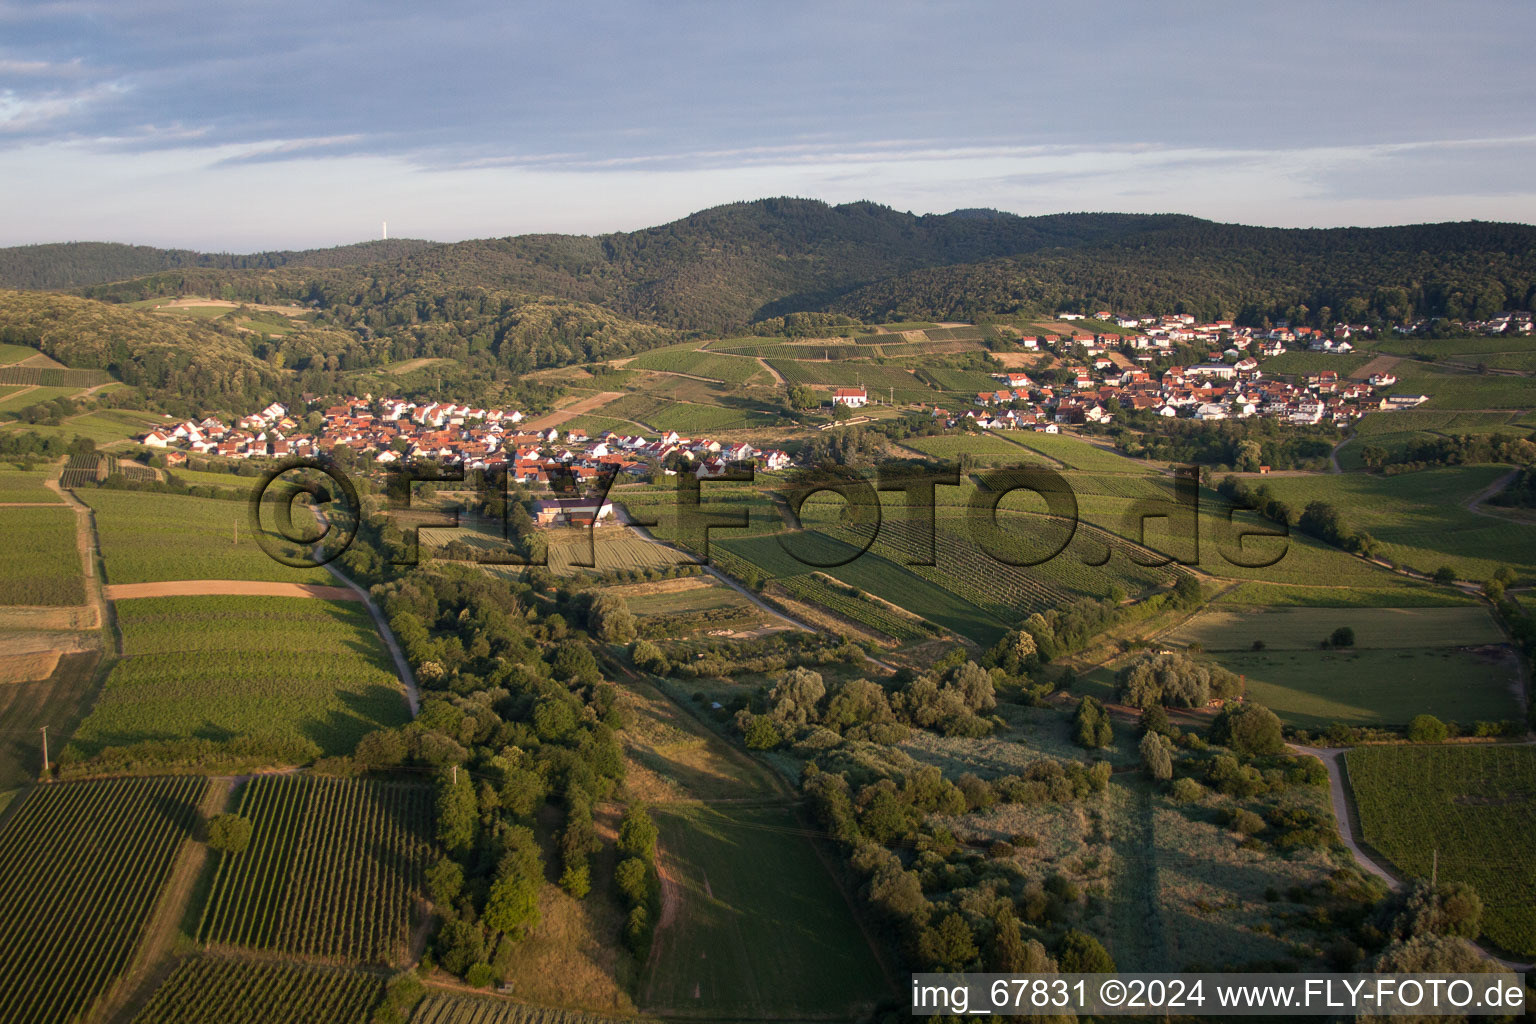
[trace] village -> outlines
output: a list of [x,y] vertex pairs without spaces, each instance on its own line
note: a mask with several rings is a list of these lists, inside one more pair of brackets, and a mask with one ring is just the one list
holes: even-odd
[[[1411,408],[1428,400],[1428,395],[1390,393],[1398,378],[1386,371],[1355,379],[1328,369],[1299,375],[1269,376],[1259,362],[1292,351],[1347,355],[1366,328],[1339,323],[1331,332],[1279,324],[1262,331],[1223,321],[1198,324],[1193,316],[1129,317],[1101,311],[1089,317],[1074,313],[1058,314],[1061,321],[1100,321],[1137,332],[1022,338],[1021,345],[1054,365],[1048,375],[1008,369],[991,374],[1001,386],[977,393],[964,411],[937,402],[912,408],[954,429],[1059,431],[1064,427],[1107,424],[1126,411],[1205,421],[1267,417],[1294,425],[1344,424],[1373,411]],[[381,466],[412,460],[429,460],[476,470],[506,470],[515,484],[545,486],[556,472],[579,483],[608,472],[640,478],[686,470],[700,477],[719,477],[743,462],[773,473],[795,462],[785,449],[664,432],[651,436],[550,425],[531,429],[521,411],[367,395],[332,400],[332,405],[307,395],[308,410],[291,410],[278,402],[227,423],[215,417],[158,427],[137,439],[147,448],[162,451],[168,467],[175,468],[194,455],[234,460],[338,455],[338,449]],[[830,405],[853,412],[871,405],[871,395],[862,385],[830,388]],[[1174,356],[1175,349],[1205,353],[1205,361],[1154,369]]]

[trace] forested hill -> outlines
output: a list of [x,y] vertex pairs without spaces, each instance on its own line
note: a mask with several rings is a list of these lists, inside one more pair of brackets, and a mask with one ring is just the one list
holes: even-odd
[[[352,246],[327,262],[303,253],[213,259],[253,261],[244,267],[190,262],[131,281],[83,289],[86,294],[113,302],[169,294],[213,294],[239,299],[313,301],[338,326],[378,331],[446,320],[450,308],[483,307],[489,295],[541,296],[590,303],[660,326],[709,331],[735,330],[755,320],[795,311],[830,310],[867,318],[910,316],[967,319],[991,313],[1050,313],[1065,307],[1233,316],[1255,324],[1268,317],[1315,323],[1327,318],[1400,320],[1412,316],[1474,316],[1509,308],[1529,308],[1536,296],[1536,228],[1515,224],[1462,223],[1367,229],[1290,230],[1225,225],[1177,215],[1077,214],[1023,217],[981,209],[917,217],[868,202],[834,206],[811,200],[773,199],[715,207],[655,228],[598,236],[536,235],[459,242],[377,254]],[[0,283],[5,277],[9,250],[0,252]]]
[[403,239],[367,242],[325,249],[267,252],[245,255],[217,254],[105,242],[70,242],[0,248],[0,287],[30,289],[65,289],[141,277],[163,271],[192,268],[227,269],[267,269],[286,266],[317,268],[354,266],[399,258],[438,244],[421,240]]

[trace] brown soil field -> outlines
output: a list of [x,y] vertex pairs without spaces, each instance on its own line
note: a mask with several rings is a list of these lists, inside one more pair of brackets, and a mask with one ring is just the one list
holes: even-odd
[[108,585],[104,587],[105,595],[109,600],[125,600],[139,598],[181,596],[209,596],[213,595],[303,597],[351,601],[359,600],[357,594],[347,587],[295,583],[229,580],[187,580],[128,584]]

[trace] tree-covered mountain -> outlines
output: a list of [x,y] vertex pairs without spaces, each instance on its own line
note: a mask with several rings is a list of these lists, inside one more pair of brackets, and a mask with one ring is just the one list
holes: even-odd
[[162,271],[189,268],[235,269],[259,269],[292,266],[314,268],[353,266],[400,258],[438,244],[421,240],[401,239],[373,241],[325,249],[265,252],[246,255],[200,253],[195,251],[101,242],[76,242],[30,245],[0,249],[0,287],[23,289],[65,289],[142,277]]
[[[905,317],[970,319],[990,314],[1039,314],[1089,306],[1139,312],[1189,312],[1257,324],[1267,317],[1317,323],[1333,318],[1396,321],[1418,316],[1477,316],[1536,303],[1536,227],[1473,222],[1383,228],[1277,229],[1221,224],[1178,215],[1072,214],[1028,218],[983,209],[917,217],[868,202],[834,206],[811,200],[771,199],[712,208],[655,228],[597,236],[533,235],[435,245],[402,242],[399,251],[361,246],[307,253],[228,257],[190,256],[180,264],[135,279],[83,287],[81,293],[111,302],[185,293],[251,301],[300,301],[318,308],[323,324],[347,331],[364,342],[393,339],[396,358],[495,349],[501,366],[523,368],[623,354],[652,343],[630,330],[598,329],[586,315],[562,316],[526,359],[516,359],[503,343],[509,313],[537,296],[664,328],[723,332],[794,311],[831,311],[867,320]],[[0,281],[15,257],[0,250]]]

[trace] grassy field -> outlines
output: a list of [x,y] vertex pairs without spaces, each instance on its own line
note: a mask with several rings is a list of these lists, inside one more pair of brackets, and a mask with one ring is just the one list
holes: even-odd
[[659,932],[642,988],[645,1006],[657,1013],[707,1014],[720,1020],[836,1013],[853,1020],[885,994],[881,971],[820,860],[799,831],[802,827],[792,811],[784,807],[666,807],[654,811],[661,833],[661,868],[682,889],[679,921]]
[[73,397],[81,391],[78,387],[38,386],[16,391],[0,400],[0,413],[16,412],[34,405],[45,403],[61,397]]
[[1531,823],[1536,817],[1536,746],[1451,745],[1361,747],[1347,753],[1347,766],[1365,840],[1408,876],[1427,877],[1436,865],[1440,879],[1469,882],[1484,900],[1484,935],[1499,947],[1524,960],[1536,955],[1536,846],[1531,843]]
[[1342,586],[1325,584],[1307,585],[1289,585],[1254,582],[1242,582],[1212,603],[1220,607],[1240,606],[1244,607],[1409,608],[1462,607],[1477,603],[1474,598],[1460,590],[1409,581],[1397,576],[1397,585],[1377,587],[1365,585]]
[[703,377],[718,381],[739,384],[753,381],[768,382],[769,372],[753,358],[742,356],[697,351],[698,342],[685,345],[653,350],[638,357],[627,364],[625,368],[663,371]]
[[9,550],[6,573],[0,579],[0,605],[35,605],[66,606],[83,604],[87,598],[77,546],[76,517],[73,511],[63,508],[2,508],[0,512],[0,524],[4,525]]
[[39,349],[7,343],[0,343],[0,365],[8,365],[20,362],[25,359],[38,355]]
[[85,437],[100,445],[125,440],[144,433],[156,424],[165,424],[163,418],[158,415],[122,409],[106,409],[68,418],[58,426],[40,425],[26,428],[44,436],[55,436],[64,438]]
[[1268,650],[1313,650],[1339,626],[1352,627],[1357,649],[1385,649],[1431,647],[1465,647],[1503,643],[1506,638],[1485,606],[1468,606],[1452,608],[1337,608],[1289,607],[1244,609],[1227,605],[1202,612],[1165,637],[1171,642],[1187,645],[1197,641],[1208,651],[1249,651],[1257,641]]
[[1310,730],[1323,730],[1335,721],[1350,725],[1403,726],[1417,714],[1425,713],[1469,725],[1476,720],[1501,721],[1520,717],[1514,690],[1518,677],[1516,664],[1508,652],[1475,653],[1447,647],[1405,648],[1348,651],[1294,650],[1218,654],[1209,657],[1244,677],[1247,697],[1275,711],[1286,723]]
[[295,569],[271,558],[250,534],[248,503],[160,494],[81,488],[77,495],[94,510],[104,561],[105,582],[124,583],[190,579],[238,579],[328,583],[333,580],[324,569]]
[[53,750],[62,749],[80,720],[87,712],[95,695],[99,654],[95,651],[64,654],[47,680],[0,684],[0,791],[36,779],[41,773],[41,728],[47,725]]
[[364,609],[358,604],[305,598],[225,597],[142,598],[115,604],[125,657],[113,667],[94,710],[78,730],[69,751],[76,757],[91,757],[106,747],[191,738],[223,740],[252,735],[311,740],[326,754],[349,754],[360,737],[373,729],[399,724],[409,719],[401,685]]
[[323,1020],[326,1024],[366,1024],[383,995],[383,979],[376,974],[319,966],[197,957],[181,962],[158,988],[134,1020],[134,1024],[306,1024]]
[[1148,476],[1155,469],[1144,461],[1134,460],[1103,449],[1072,436],[1029,431],[1001,431],[1001,436],[1059,462],[1072,469],[1098,473],[1128,473]]
[[1330,370],[1336,371],[1341,378],[1346,377],[1375,357],[1371,354],[1336,354],[1323,352],[1289,351],[1279,356],[1262,359],[1261,368],[1265,374],[1310,374]]
[[1536,576],[1536,527],[1473,513],[1464,504],[1508,472],[1510,467],[1477,465],[1439,468],[1387,477],[1351,474],[1272,478],[1266,482],[1275,496],[1298,510],[1317,499],[1334,505],[1350,529],[1367,531],[1383,545],[1383,555],[1403,565],[1431,573],[1441,565],[1450,565],[1463,579],[1487,579],[1500,565],[1508,565],[1524,576]]
[[900,443],[933,458],[956,462],[962,454],[971,455],[977,462],[1045,466],[1049,461],[1042,458],[1034,451],[997,434],[961,434],[910,438]]
[[28,470],[20,469],[11,464],[0,464],[0,503],[13,502],[63,504],[63,499],[56,493],[43,485],[53,469],[48,466],[41,466]]
[[138,950],[155,901],[183,842],[192,836],[206,779],[187,776],[56,784],[32,789],[0,830],[0,945],[7,953],[0,961],[0,1022],[11,1024],[72,1020],[89,1009],[127,970]]
[[426,861],[430,850],[431,794],[426,786],[408,783],[269,776],[254,779],[243,786],[237,813],[253,821],[253,845],[237,856],[222,855],[197,936],[204,943],[280,951],[303,956],[380,963],[400,963],[408,958],[413,899],[420,898]]

